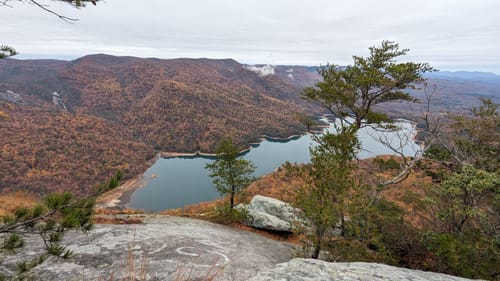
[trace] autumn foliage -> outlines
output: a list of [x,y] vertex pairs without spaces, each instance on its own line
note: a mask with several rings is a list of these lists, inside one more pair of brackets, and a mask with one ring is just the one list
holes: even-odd
[[[0,153],[0,191],[5,192],[21,190],[37,194],[66,190],[82,195],[87,193],[99,183],[104,182],[118,170],[122,170],[126,177],[134,176],[144,171],[154,157],[155,151],[184,152],[214,152],[218,140],[230,135],[238,145],[246,146],[260,138],[263,134],[281,137],[297,134],[304,129],[291,113],[310,107],[300,99],[300,78],[298,70],[294,84],[285,84],[279,76],[261,77],[233,60],[194,60],[188,59],[166,60],[91,55],[70,62],[46,60],[35,61],[5,60],[0,61]],[[303,68],[301,73],[309,79],[314,70]]]
[[89,115],[75,115],[68,113],[55,111],[51,112],[39,108],[20,106],[0,101],[0,108],[9,115],[9,119],[0,121],[0,192],[5,193],[19,190],[40,195],[53,192],[70,191],[78,195],[87,195],[91,193],[96,185],[106,181],[119,170],[123,171],[125,175],[133,175],[141,172],[146,169],[148,161],[154,157],[154,152],[152,148],[139,141],[135,141],[117,126],[104,120]]

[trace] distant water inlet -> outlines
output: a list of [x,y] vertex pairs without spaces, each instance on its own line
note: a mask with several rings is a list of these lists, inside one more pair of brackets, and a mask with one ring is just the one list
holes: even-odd
[[[221,197],[216,191],[205,167],[207,163],[214,161],[213,157],[194,156],[188,157],[160,158],[145,173],[143,178],[144,187],[136,190],[132,195],[128,204],[129,208],[141,209],[151,211],[157,211],[172,208],[178,208],[187,205],[216,199]],[[255,173],[257,177],[270,173],[287,161],[293,163],[306,163],[310,162],[309,148],[315,143],[308,134],[286,141],[280,140],[264,139],[260,144],[255,146],[242,157],[252,161],[257,167]],[[402,150],[407,157],[417,154],[420,148],[413,138],[416,132],[413,123],[402,120],[396,123],[400,129],[399,131],[385,131],[368,127],[360,130],[359,137],[363,146],[359,154],[359,158],[367,158],[387,154],[396,154],[393,150],[380,142],[381,139],[395,149]],[[333,124],[329,125],[328,131],[334,132]]]

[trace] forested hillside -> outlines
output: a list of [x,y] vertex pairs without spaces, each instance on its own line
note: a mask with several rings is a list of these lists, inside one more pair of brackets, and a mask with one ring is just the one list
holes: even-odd
[[0,109],[4,114],[4,118],[0,118],[0,159],[0,191],[7,192],[22,190],[39,195],[55,192],[71,191],[80,195],[88,194],[99,183],[104,182],[115,173],[120,170],[129,176],[140,173],[147,168],[149,160],[154,158],[154,150],[143,142],[137,141],[126,131],[117,125],[95,117],[86,115],[74,115],[66,112],[48,111],[35,107],[21,106],[0,101]]
[[[293,116],[293,112],[312,111],[312,107],[301,100],[300,93],[303,85],[313,81],[317,75],[313,68],[289,67],[273,70],[275,76],[260,72],[260,67],[251,68],[231,60],[187,59],[166,60],[100,55],[91,55],[70,62],[49,60],[0,60],[0,147],[2,151],[0,189],[6,191],[24,189],[40,194],[50,191],[72,190],[80,194],[87,194],[91,188],[117,171],[122,169],[128,178],[144,171],[155,150],[182,152],[213,152],[217,141],[230,135],[238,143],[246,145],[257,140],[264,134],[272,136],[283,137],[302,132],[303,128]],[[294,83],[284,83],[288,80]]]
[[[178,59],[168,60],[102,55],[89,55],[73,61],[4,59],[0,61],[0,145],[2,152],[0,190],[31,190],[37,193],[58,190],[72,190],[85,195],[94,186],[122,168],[128,178],[144,171],[155,151],[196,152],[213,152],[218,140],[230,135],[238,144],[245,145],[257,141],[261,135],[284,137],[302,132],[304,128],[294,117],[294,112],[320,113],[319,107],[301,99],[302,88],[312,85],[320,79],[315,67],[294,66],[244,65],[230,59],[219,60],[203,59]],[[432,101],[433,111],[463,111],[476,101],[479,95],[491,97],[498,101],[498,76],[490,74],[485,82],[483,75],[445,73],[440,76],[433,73],[429,78],[429,85],[437,84],[437,91]],[[380,106],[395,116],[413,119],[419,118],[422,109],[420,104],[398,103]],[[416,97],[423,99],[422,91],[413,91]]]

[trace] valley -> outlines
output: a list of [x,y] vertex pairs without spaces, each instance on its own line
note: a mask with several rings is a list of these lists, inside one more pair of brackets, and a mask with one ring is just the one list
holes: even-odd
[[[318,107],[301,99],[302,87],[313,85],[320,78],[314,67],[294,66],[244,65],[233,60],[189,59],[160,60],[104,55],[89,55],[73,61],[4,59],[0,61],[0,188],[2,192],[26,191],[38,195],[56,191],[71,191],[81,195],[91,194],[94,187],[104,182],[119,169],[125,173],[125,179],[130,179],[144,172],[156,159],[158,152],[179,153],[213,153],[218,140],[230,135],[239,145],[246,146],[256,142],[264,135],[283,138],[303,133],[306,128],[295,118],[294,113],[303,112],[311,115],[321,113]],[[476,102],[478,96],[487,96],[499,101],[500,79],[495,75],[468,73],[457,75],[436,72],[429,75],[429,83],[438,85],[438,90],[433,101],[433,110],[462,112]],[[380,106],[394,116],[419,121],[423,105],[399,103]],[[413,95],[422,99],[422,93],[417,91]]]
[[[129,208],[156,212],[168,209],[181,208],[188,205],[192,205],[204,201],[209,201],[221,198],[220,194],[216,191],[206,169],[205,165],[214,161],[214,156],[196,155],[192,156],[186,156],[163,158],[158,159],[144,174],[140,179],[136,180],[132,189],[136,189],[133,193],[115,197],[112,199],[119,199],[119,206],[123,208]],[[310,147],[315,145],[310,133],[287,141],[275,141],[268,139],[263,139],[261,143],[254,145],[248,150],[242,153],[243,158],[250,161],[256,165],[255,176],[259,178],[267,174],[271,174],[280,169],[285,162],[303,164],[310,163]],[[362,148],[357,156],[361,159],[372,158],[378,155],[393,155],[393,151],[377,141],[375,129],[364,128],[358,134],[362,144]],[[399,122],[398,125],[408,138],[403,150],[406,156],[414,156],[419,154],[421,149],[414,141],[413,137],[416,133],[414,124],[407,122]],[[334,133],[335,129],[332,122],[325,130]],[[396,139],[396,134],[389,132],[385,132],[391,138]],[[326,123],[328,119],[324,117],[322,121]],[[394,141],[391,145],[397,145]]]
[[244,146],[256,141],[263,135],[283,137],[300,133],[305,129],[293,116],[293,112],[314,111],[300,97],[301,86],[315,76],[314,71],[304,67],[295,67],[294,83],[286,84],[277,76],[264,76],[232,60],[197,60],[189,59],[165,60],[93,55],[69,62],[4,60],[0,61],[0,110],[5,117],[0,119],[0,148],[2,149],[0,187],[1,192],[24,190],[40,194],[56,191],[70,191],[87,196],[96,185],[105,181],[118,170],[122,170],[128,179],[144,171],[159,151],[190,153],[198,151],[213,152],[219,139],[229,136]]
[[461,281],[484,280],[500,281],[500,71],[498,14],[500,1],[447,1],[180,1],[22,0],[0,0],[2,38],[0,42],[0,280],[80,281],[239,280],[264,281],[280,280],[303,281],[359,280],[364,281]]

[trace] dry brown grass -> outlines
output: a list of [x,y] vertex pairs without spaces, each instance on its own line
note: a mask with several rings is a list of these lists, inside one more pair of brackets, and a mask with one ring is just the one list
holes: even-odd
[[34,206],[39,200],[35,196],[21,191],[8,194],[0,194],[0,217],[3,216],[12,215],[17,208],[21,208],[26,207],[28,208]]
[[164,210],[159,212],[159,214],[166,215],[179,216],[183,216],[204,219],[209,219],[215,215],[214,210],[218,205],[223,203],[223,199],[218,199],[213,201],[207,201],[194,204],[185,206],[181,208],[171,209]]
[[[241,203],[248,203],[256,195],[261,195],[275,198],[287,202],[293,202],[293,190],[297,187],[303,184],[303,180],[296,177],[291,177],[287,175],[284,169],[279,169],[273,173],[265,175],[254,182],[237,197],[236,204]],[[170,209],[162,211],[159,214],[168,215],[183,216],[201,218],[212,218],[214,208],[223,203],[224,199],[217,199],[217,200],[202,202],[182,207],[184,208]]]
[[[380,194],[384,198],[395,203],[406,211],[406,220],[415,226],[421,226],[424,222],[422,211],[417,209],[414,203],[410,202],[406,199],[407,195],[411,193],[422,198],[425,194],[426,186],[432,183],[431,177],[427,176],[422,169],[415,169],[406,180],[400,183],[387,186]],[[290,203],[294,202],[294,190],[303,185],[304,181],[302,178],[290,176],[282,167],[276,171],[262,177],[250,185],[238,199],[237,202],[249,202],[255,194],[272,197]],[[223,202],[223,198],[214,201],[204,202],[187,206],[182,208],[166,210],[159,213],[167,215],[184,216],[210,220],[214,214],[214,208]],[[388,170],[382,173],[376,168],[373,159],[362,159],[358,164],[361,169],[359,170],[360,176],[365,184],[375,186],[383,180],[387,180],[398,172],[397,170]],[[296,240],[296,237],[290,237],[284,238],[274,234],[264,231],[260,231],[237,224],[232,226],[248,231],[256,232],[262,235],[279,240]],[[381,156],[385,161],[392,157],[399,162],[397,157],[391,156]]]
[[[429,213],[419,206],[423,198],[424,199],[429,188],[433,183],[432,178],[426,174],[428,170],[437,171],[439,167],[432,162],[421,160],[422,163],[413,168],[407,179],[399,183],[385,186],[379,195],[389,201],[394,203],[405,211],[404,219],[414,227],[423,228],[429,226]],[[380,171],[377,164],[374,163],[374,157],[369,159],[364,159],[359,162],[360,172],[360,176],[364,183],[375,188],[379,183],[393,178],[399,171],[398,169]],[[390,157],[400,163],[402,162],[401,158],[389,155],[377,156],[387,161]]]
[[93,223],[98,224],[139,224],[143,222],[143,219],[138,217],[127,217],[123,218],[114,216],[106,216],[98,215],[93,217]]
[[129,281],[147,281],[147,252],[144,251],[140,256],[135,255],[133,251],[136,245],[136,234],[134,230],[133,239],[132,241],[128,243],[126,257],[125,255],[123,265],[114,266],[110,271],[98,277],[98,281],[115,281],[115,273],[124,269],[125,269],[125,277],[118,280]]
[[98,208],[94,210],[94,216],[93,223],[100,224],[139,224],[143,222],[143,217],[146,215],[141,216],[145,212],[141,210],[129,209],[119,210],[102,208]]
[[[95,210],[95,216],[93,222],[101,224],[137,224],[142,223],[143,220],[139,217],[131,215],[135,215],[144,213],[143,211],[131,209],[120,210],[104,209],[100,208]],[[32,207],[40,201],[35,195],[20,191],[18,191],[13,193],[0,195],[0,217],[5,216],[13,215],[16,209],[21,208],[28,208]],[[117,215],[124,215],[126,216],[117,217]]]
[[[302,179],[288,176],[284,169],[279,169],[273,173],[264,176],[254,182],[241,194],[237,198],[236,204],[241,203],[247,203],[256,195],[260,195],[272,197],[287,202],[293,202],[293,190],[303,183]],[[219,199],[212,201],[208,201],[190,205],[181,208],[165,210],[159,213],[163,215],[182,216],[206,220],[212,221],[216,213],[214,209],[224,203],[224,199]],[[298,243],[300,239],[299,235],[266,231],[257,229],[238,223],[232,223],[230,226],[246,231],[256,233],[274,240],[294,243]]]
[[116,209],[100,208],[96,208],[94,212],[97,215],[113,215],[122,214],[127,215],[138,214],[142,214],[146,213],[142,210],[132,209],[126,208],[128,209]]

